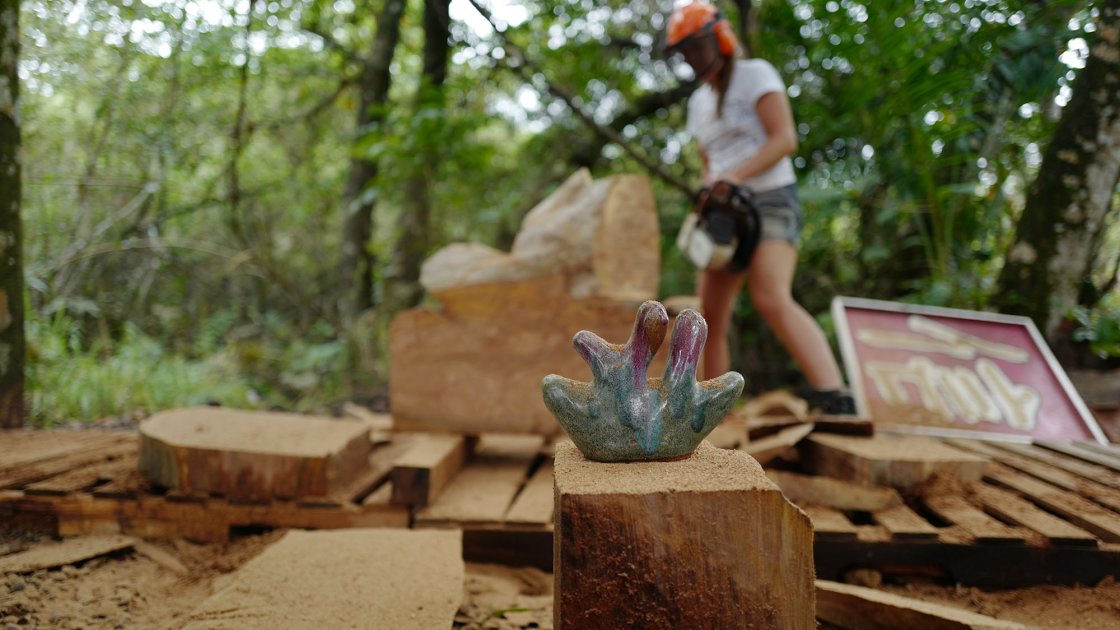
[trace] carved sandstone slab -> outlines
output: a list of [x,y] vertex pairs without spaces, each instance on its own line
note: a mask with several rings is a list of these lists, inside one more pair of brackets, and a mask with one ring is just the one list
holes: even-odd
[[442,299],[444,291],[471,286],[516,282],[560,272],[570,279],[571,298],[601,297],[621,300],[640,301],[656,296],[659,279],[659,227],[653,195],[647,178],[636,175],[621,175],[594,181],[586,169],[581,169],[568,178],[555,192],[536,206],[526,215],[509,254],[474,242],[453,244],[438,251],[423,264],[421,282],[427,291]]
[[360,422],[289,414],[244,411],[206,407],[167,411],[157,414],[140,424],[140,470],[157,484],[186,493],[204,493],[222,495],[234,500],[265,501],[275,498],[294,498],[326,495],[352,481],[366,469],[372,447],[369,437],[370,427]]
[[788,501],[749,455],[702,443],[689,458],[671,462],[599,463],[586,459],[570,441],[557,443],[554,470],[556,504],[554,546],[555,628],[815,628],[813,532],[807,515]]
[[[559,433],[560,428],[541,400],[539,384],[550,373],[588,382],[592,373],[570,346],[573,335],[582,329],[593,330],[611,343],[623,343],[628,338],[635,309],[645,300],[656,298],[660,255],[658,219],[649,181],[639,176],[620,176],[594,181],[581,170],[528,214],[509,254],[479,245],[454,245],[438,252],[425,263],[421,281],[441,306],[408,310],[395,317],[390,328],[390,394],[392,413],[399,426],[474,433],[501,432]],[[661,370],[666,365],[663,351],[650,369]]]

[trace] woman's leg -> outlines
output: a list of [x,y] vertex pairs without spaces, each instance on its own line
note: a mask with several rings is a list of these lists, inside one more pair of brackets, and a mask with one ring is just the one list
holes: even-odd
[[734,304],[745,278],[745,274],[741,273],[732,274],[717,270],[706,270],[699,273],[697,282],[698,292],[701,303],[701,313],[708,324],[708,335],[703,357],[703,379],[711,379],[722,375],[730,369],[730,358],[728,334]]
[[749,287],[754,306],[792,356],[811,386],[817,389],[838,389],[844,386],[840,370],[822,329],[807,311],[791,297],[791,288],[798,255],[795,247],[786,241],[767,240],[759,244],[746,275],[749,281]]

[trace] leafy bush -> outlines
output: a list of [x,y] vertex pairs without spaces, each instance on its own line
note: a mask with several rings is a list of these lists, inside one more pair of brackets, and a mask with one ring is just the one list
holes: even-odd
[[48,319],[31,318],[27,323],[29,416],[31,425],[48,426],[75,420],[88,421],[110,416],[129,418],[147,415],[161,409],[212,402],[241,407],[253,406],[256,396],[237,372],[236,366],[219,354],[205,360],[190,360],[166,352],[159,342],[147,336],[132,324],[126,324],[119,340],[114,343],[99,339],[86,343],[75,320],[61,312]]
[[1098,358],[1106,360],[1120,358],[1120,296],[1114,293],[1104,300],[1094,309],[1090,310],[1083,307],[1076,307],[1070,316],[1078,323],[1078,328],[1074,330],[1073,337],[1075,341],[1088,342],[1091,350]]

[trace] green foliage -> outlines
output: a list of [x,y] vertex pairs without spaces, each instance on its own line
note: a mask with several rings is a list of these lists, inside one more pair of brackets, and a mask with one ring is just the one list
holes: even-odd
[[[343,194],[354,156],[372,161],[379,173],[365,197],[374,201],[375,299],[384,294],[393,252],[402,246],[395,228],[407,201],[402,183],[419,168],[428,168],[433,212],[429,248],[467,239],[507,248],[525,212],[579,166],[599,177],[644,169],[617,146],[599,139],[552,90],[573,94],[579,109],[678,176],[696,182],[701,163],[684,131],[684,109],[679,103],[628,116],[635,104],[688,78],[684,69],[663,59],[656,44],[670,3],[660,0],[524,0],[493,5],[501,36],[483,27],[465,4],[451,23],[452,61],[443,90],[417,89],[422,63],[422,3],[409,3],[394,60],[390,101],[371,128],[354,129],[362,58],[368,57],[381,2],[192,3],[175,0],[23,0],[22,23],[25,250],[33,350],[30,371],[34,418],[45,423],[215,400],[226,403],[320,410],[342,398],[385,386],[388,311],[345,322],[339,265],[345,220]],[[795,296],[824,319],[833,294],[847,294],[970,308],[984,307],[1054,120],[1050,104],[1074,75],[1058,58],[1087,28],[1093,2],[1020,0],[871,2],[848,0],[756,1],[761,25],[753,44],[786,78],[801,138],[797,161],[806,222]],[[782,384],[795,372],[744,296],[735,314],[732,353],[751,383]],[[696,275],[671,244],[689,199],[654,177],[663,237],[661,295],[690,294]],[[1082,334],[1099,352],[1112,353],[1115,304],[1081,316]],[[1101,246],[1100,261],[1115,260],[1116,227]],[[507,39],[526,53],[527,67],[501,49]]]
[[[837,270],[852,293],[892,299],[914,298],[965,307],[983,307],[992,276],[1002,261],[992,253],[1005,251],[1012,233],[1005,228],[1016,211],[1003,192],[1009,184],[1032,178],[1029,146],[1046,137],[1053,122],[1042,119],[1038,105],[1056,93],[1065,68],[1057,59],[1070,35],[1068,19],[1080,3],[985,2],[972,4],[929,2],[870,4],[822,0],[762,4],[762,54],[776,63],[791,85],[795,115],[801,124],[802,142],[797,164],[805,169],[802,182],[808,215],[844,213],[854,239],[837,244],[834,232],[809,230],[804,256],[815,263],[842,247],[856,264]],[[812,189],[851,191],[842,209],[828,209],[830,193],[819,202]]]
[[165,408],[214,402],[237,407],[252,407],[254,400],[251,390],[221,354],[205,360],[189,360],[168,352],[160,342],[147,336],[132,324],[126,324],[122,336],[114,342],[97,339],[87,343],[77,322],[62,312],[48,319],[32,318],[27,323],[29,355],[27,378],[30,397],[29,417],[32,425],[47,427],[75,420],[86,421],[108,417],[134,418]]
[[1120,358],[1120,294],[1113,293],[1093,309],[1079,307],[1075,308],[1070,317],[1079,325],[1073,332],[1073,340],[1080,342],[1087,342],[1095,355],[1101,359],[1113,359]]

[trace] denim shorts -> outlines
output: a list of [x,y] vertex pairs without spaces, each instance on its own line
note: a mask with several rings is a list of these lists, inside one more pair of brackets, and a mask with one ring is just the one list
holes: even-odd
[[[752,199],[757,210],[760,225],[758,243],[766,241],[785,241],[796,247],[799,242],[803,226],[803,215],[796,186],[792,184],[781,188],[752,193]],[[751,247],[742,239],[731,260],[722,270],[727,273],[741,273],[747,269],[754,254],[755,248]]]
[[771,190],[753,193],[753,199],[759,214],[761,226],[760,241],[785,241],[796,247],[799,243],[803,226],[803,214],[796,185],[792,184],[787,186]]

